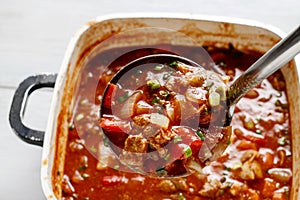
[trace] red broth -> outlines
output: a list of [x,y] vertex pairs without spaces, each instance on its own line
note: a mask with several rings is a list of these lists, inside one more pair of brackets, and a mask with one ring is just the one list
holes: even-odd
[[[285,81],[280,71],[276,72],[241,99],[237,105],[232,123],[232,135],[227,150],[218,159],[202,169],[200,173],[195,173],[186,177],[165,179],[147,177],[133,172],[121,165],[107,146],[99,125],[99,110],[104,88],[115,72],[130,61],[142,56],[157,53],[166,53],[166,49],[199,62],[197,47],[159,45],[148,49],[128,48],[113,49],[100,53],[86,64],[83,69],[80,85],[76,94],[76,103],[70,123],[63,177],[63,199],[83,199],[87,200],[104,199],[185,199],[270,199],[279,200],[288,199],[292,178],[292,162],[288,104],[285,89]],[[210,64],[210,60],[205,60],[204,65],[212,65],[223,75],[228,75],[231,82],[243,71],[258,59],[261,55],[256,52],[239,52],[230,45],[228,48],[221,49],[212,47],[204,47],[209,53],[215,64]]]

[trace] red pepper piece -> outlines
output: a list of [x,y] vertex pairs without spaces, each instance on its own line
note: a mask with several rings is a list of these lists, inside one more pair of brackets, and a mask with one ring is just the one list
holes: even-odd
[[113,95],[114,95],[118,87],[116,86],[118,85],[113,84],[109,84],[107,89],[105,97],[107,98],[103,99],[103,106],[109,109],[111,108],[111,104],[113,99]]

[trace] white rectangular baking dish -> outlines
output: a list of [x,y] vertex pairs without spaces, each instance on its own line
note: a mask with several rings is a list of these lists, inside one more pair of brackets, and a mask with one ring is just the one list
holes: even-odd
[[[43,189],[47,199],[60,199],[61,193],[61,184],[62,174],[58,176],[52,176],[57,171],[63,171],[64,153],[68,131],[68,120],[72,114],[72,103],[73,91],[78,84],[80,72],[80,68],[87,59],[94,56],[97,52],[108,48],[160,43],[159,39],[154,37],[146,40],[140,36],[136,37],[130,33],[131,29],[150,27],[155,27],[173,30],[187,35],[193,39],[198,45],[213,45],[219,47],[223,47],[230,42],[238,49],[243,50],[254,50],[264,53],[269,49],[285,35],[283,32],[276,28],[258,22],[246,20],[221,17],[190,15],[186,14],[152,13],[147,14],[124,14],[99,17],[89,22],[78,31],[71,40],[56,80],[52,104],[50,112],[49,119],[43,143],[43,151],[41,177]],[[300,199],[299,193],[300,185],[300,149],[295,147],[300,144],[300,127],[298,122],[300,118],[299,75],[297,71],[297,66],[300,66],[300,61],[298,56],[295,60],[286,65],[282,70],[287,86],[287,90],[290,109],[292,133],[293,171],[293,182],[291,194],[291,199]],[[118,39],[113,43],[106,43],[99,48],[98,45],[106,39],[119,32],[128,32],[129,37],[126,39]],[[142,32],[143,37],[151,36],[152,33]],[[186,41],[181,41],[173,40],[181,44],[186,44]]]

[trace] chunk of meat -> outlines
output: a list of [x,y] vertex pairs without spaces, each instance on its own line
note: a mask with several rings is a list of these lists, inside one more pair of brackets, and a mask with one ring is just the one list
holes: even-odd
[[143,153],[147,152],[148,145],[147,144],[147,140],[140,135],[130,135],[125,141],[124,150],[126,151],[139,153]]

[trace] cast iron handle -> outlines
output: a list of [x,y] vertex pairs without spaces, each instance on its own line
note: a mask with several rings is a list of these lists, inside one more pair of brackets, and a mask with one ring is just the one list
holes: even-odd
[[44,136],[45,132],[43,131],[35,130],[28,127],[24,124],[22,118],[26,107],[26,103],[31,93],[36,90],[41,88],[48,87],[53,88],[56,80],[57,74],[39,74],[41,75],[36,75],[28,77],[22,82],[20,84],[15,92],[11,106],[9,115],[9,119],[10,125],[18,137],[19,137],[24,141],[30,144],[38,145],[39,146],[43,146]]

